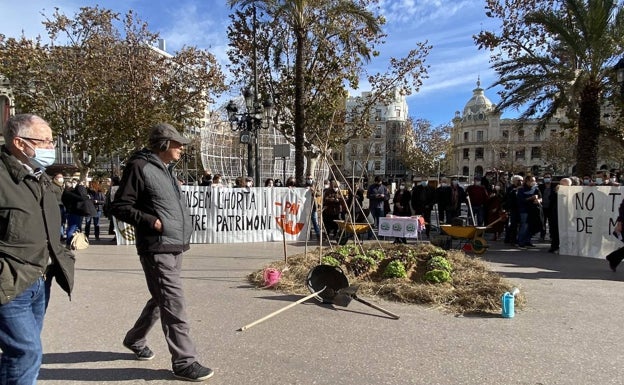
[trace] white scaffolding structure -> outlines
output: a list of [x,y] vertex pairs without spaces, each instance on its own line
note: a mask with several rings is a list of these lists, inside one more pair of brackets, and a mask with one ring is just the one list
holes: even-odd
[[[238,176],[248,176],[247,167],[247,145],[240,142],[240,131],[232,131],[229,122],[218,116],[209,121],[201,136],[201,159],[204,169],[214,175],[218,173],[222,175],[223,184],[232,184]],[[258,165],[260,172],[260,182],[262,187],[267,178],[284,180],[284,169],[286,170],[285,177],[294,176],[294,147],[291,145],[290,158],[274,158],[274,145],[289,144],[284,137],[272,127],[268,129],[261,129],[257,131],[258,137],[258,147],[259,160]],[[255,155],[251,153],[252,159]]]

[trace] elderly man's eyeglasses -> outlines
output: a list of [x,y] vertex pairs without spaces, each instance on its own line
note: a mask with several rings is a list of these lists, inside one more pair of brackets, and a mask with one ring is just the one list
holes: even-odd
[[21,139],[24,139],[40,143],[42,143],[45,145],[57,146],[55,145],[57,144],[56,140],[42,139],[26,137],[22,137],[20,136]]

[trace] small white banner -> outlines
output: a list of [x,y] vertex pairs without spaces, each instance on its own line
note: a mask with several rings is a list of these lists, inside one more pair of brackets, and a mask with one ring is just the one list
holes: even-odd
[[388,216],[379,218],[379,229],[378,234],[381,236],[391,236],[403,238],[418,238],[419,232],[422,230],[419,221],[417,217],[397,217]]

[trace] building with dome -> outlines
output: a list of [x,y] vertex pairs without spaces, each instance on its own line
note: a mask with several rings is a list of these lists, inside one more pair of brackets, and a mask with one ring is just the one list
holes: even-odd
[[[537,130],[537,121],[529,121],[520,126],[517,119],[502,119],[500,112],[496,111],[496,105],[490,101],[482,89],[478,80],[472,96],[465,105],[463,112],[457,111],[452,121],[452,127],[450,160],[448,164],[450,174],[471,177],[477,175],[481,176],[493,169],[516,173],[520,172],[538,174],[546,171],[553,172],[552,165],[543,161],[542,145],[545,140],[558,132],[560,128],[557,123],[549,123],[544,130]],[[566,173],[570,170],[558,170]]]

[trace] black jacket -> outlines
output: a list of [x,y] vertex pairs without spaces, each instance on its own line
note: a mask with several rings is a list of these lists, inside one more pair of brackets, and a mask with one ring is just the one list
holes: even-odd
[[52,181],[46,174],[41,174],[38,179],[24,167],[22,163],[8,152],[3,145],[0,157],[0,184],[2,191],[0,195],[0,254],[0,304],[4,304],[12,300],[44,275],[49,265],[54,267],[54,276],[59,284],[69,295],[72,291],[74,274],[74,256],[60,241],[59,230],[61,223],[59,206],[55,192],[51,189]]
[[[135,153],[126,164],[119,187],[111,204],[111,211],[113,216],[135,227],[136,245],[139,255],[159,253],[179,253],[189,249],[192,230],[189,210],[178,182],[165,165],[155,154],[145,149]],[[154,224],[158,218],[162,224],[162,233],[155,230]]]

